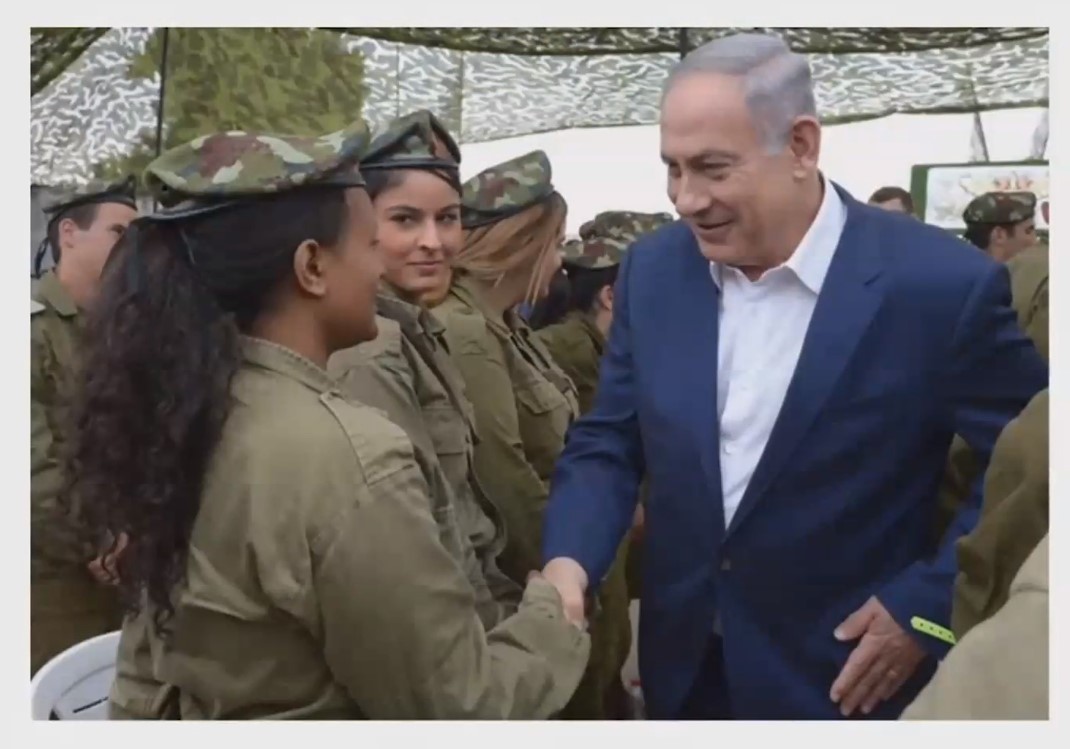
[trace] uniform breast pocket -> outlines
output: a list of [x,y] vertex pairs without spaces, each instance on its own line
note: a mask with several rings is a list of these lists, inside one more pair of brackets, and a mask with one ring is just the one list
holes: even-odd
[[470,431],[467,423],[462,416],[453,409],[447,406],[425,409],[425,419],[435,447],[436,452],[440,455],[448,455],[467,454],[471,447]]
[[549,382],[539,381],[519,385],[516,392],[518,424],[524,451],[533,467],[543,481],[548,481],[555,462],[563,446],[571,415],[571,410],[565,397]]
[[473,444],[468,424],[458,412],[449,406],[425,410],[425,419],[437,458],[452,488],[456,491],[459,486],[467,481]]

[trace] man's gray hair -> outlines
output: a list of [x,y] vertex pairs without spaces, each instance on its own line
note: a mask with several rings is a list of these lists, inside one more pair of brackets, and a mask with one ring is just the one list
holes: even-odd
[[742,77],[746,102],[752,118],[761,130],[765,144],[771,150],[779,150],[787,144],[793,121],[800,116],[817,116],[810,66],[803,55],[795,53],[777,36],[745,33],[718,38],[702,45],[685,56],[671,71],[663,89],[663,98],[678,80],[691,74],[712,73]]

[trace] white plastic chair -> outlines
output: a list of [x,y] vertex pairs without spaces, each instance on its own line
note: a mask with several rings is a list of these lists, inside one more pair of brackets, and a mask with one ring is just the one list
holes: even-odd
[[82,642],[57,655],[42,667],[31,680],[31,710],[33,720],[108,720],[108,697],[114,678],[120,632],[115,631]]

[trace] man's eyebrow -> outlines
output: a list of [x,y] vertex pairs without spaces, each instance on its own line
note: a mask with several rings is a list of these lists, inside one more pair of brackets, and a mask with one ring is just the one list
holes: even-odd
[[[695,163],[710,160],[724,161],[730,163],[735,163],[739,160],[739,156],[734,153],[717,149],[708,149],[687,157],[684,161],[691,163]],[[674,159],[663,153],[661,156],[662,163],[667,164],[674,163]]]

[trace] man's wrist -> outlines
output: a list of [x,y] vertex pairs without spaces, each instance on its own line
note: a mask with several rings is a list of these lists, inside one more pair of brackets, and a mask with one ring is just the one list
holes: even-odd
[[556,583],[570,582],[578,586],[581,592],[585,592],[588,587],[589,580],[586,572],[578,562],[568,557],[558,557],[550,560],[544,567],[543,575]]

